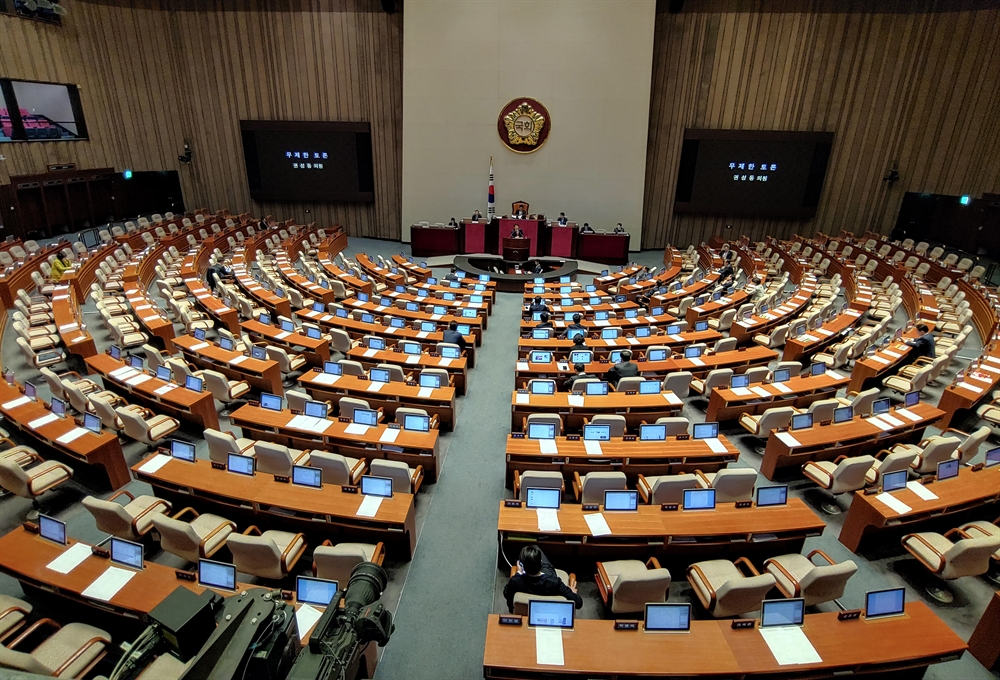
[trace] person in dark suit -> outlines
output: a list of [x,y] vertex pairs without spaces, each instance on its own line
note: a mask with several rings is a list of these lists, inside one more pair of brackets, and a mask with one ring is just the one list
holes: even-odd
[[716,282],[718,287],[724,287],[733,283],[735,276],[735,272],[731,263],[725,263],[719,271],[719,277]]
[[538,546],[534,545],[529,545],[522,548],[517,565],[517,573],[511,577],[508,583],[504,588],[504,596],[506,600],[509,612],[514,612],[514,596],[518,593],[526,593],[532,595],[559,595],[575,603],[576,610],[582,608],[584,602],[575,587],[571,588],[562,582],[552,565]]
[[549,313],[543,312],[540,316],[540,322],[534,327],[541,329],[549,329],[553,328],[553,324]]
[[596,378],[597,376],[585,372],[586,367],[585,364],[578,363],[574,365],[575,374],[564,381],[563,386],[566,391],[572,391],[574,383],[578,380]]
[[568,220],[564,212],[560,212],[557,222],[560,226],[565,226],[568,222]]
[[545,304],[540,296],[536,296],[533,302],[529,305],[528,310],[529,313],[542,312],[549,312],[548,308]]
[[637,377],[641,374],[637,365],[631,361],[632,353],[630,350],[624,350],[621,354],[622,361],[614,365],[606,374],[605,379],[614,386],[616,387],[621,378],[630,377]]
[[580,233],[589,234],[595,233],[588,223],[585,222],[583,226],[580,231]]
[[571,348],[570,347],[570,352],[577,350],[586,350],[586,332],[573,335],[573,344]]
[[735,251],[732,250],[730,245],[728,242],[723,244],[722,248],[719,254],[724,263],[731,263],[735,261],[736,255]]
[[473,220],[471,221],[478,221],[482,219],[482,215],[480,211],[476,210],[475,210],[472,215],[471,219]]
[[929,327],[924,323],[917,323],[916,328],[919,337],[906,341],[906,344],[912,348],[909,354],[908,360],[911,363],[920,357],[926,357],[933,360],[935,357],[935,342],[933,337],[929,331]]
[[525,238],[524,232],[521,229],[519,225],[515,224],[510,234],[509,238],[521,238],[521,239]]
[[449,323],[448,329],[443,332],[442,337],[442,341],[444,342],[458,345],[460,349],[464,351],[467,346],[466,340],[458,330],[458,326],[457,322],[453,321]]
[[581,331],[585,334],[586,330],[582,323],[582,316],[579,312],[573,315],[573,322],[567,326],[565,333],[563,335],[564,338],[569,338],[573,331]]
[[454,217],[453,216],[450,220],[448,227],[457,228],[460,226]]
[[514,217],[518,219],[524,219],[526,218],[526,214],[523,208],[518,208],[517,212],[515,213]]
[[617,223],[616,227],[614,229],[613,233],[616,234],[622,234],[627,232],[624,228],[622,223]]
[[540,261],[536,261],[535,264],[533,271],[534,274],[540,274],[544,273],[544,270]]

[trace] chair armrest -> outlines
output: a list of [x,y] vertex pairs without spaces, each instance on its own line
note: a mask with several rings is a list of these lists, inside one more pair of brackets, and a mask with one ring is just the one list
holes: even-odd
[[252,525],[242,532],[243,535],[250,535],[252,531],[258,536],[262,536],[262,533],[256,525]]
[[[971,531],[975,531],[983,535],[988,537],[992,535],[985,530],[978,526],[970,525],[964,528],[968,529],[971,533]],[[970,537],[972,536],[967,536]]]
[[957,535],[964,539],[969,539],[973,537],[961,528],[953,528],[944,534],[945,538],[951,539],[952,535]]
[[812,560],[813,556],[818,555],[824,559],[829,565],[837,564],[827,553],[820,549],[816,549],[807,554],[807,559]]
[[574,470],[573,477],[573,489],[576,500],[580,501],[582,494],[582,481],[578,472]]
[[655,556],[649,558],[646,563],[647,569],[660,569],[661,565]]
[[651,500],[651,488],[645,477],[640,473],[637,479],[636,488],[644,503],[648,504]]
[[707,477],[700,469],[695,469],[694,473],[697,477],[701,479],[701,481],[707,485],[707,488],[712,488],[711,481]]
[[969,433],[953,428],[948,427],[942,432],[940,436],[945,436],[945,434],[950,433],[960,435],[964,437],[968,437]]
[[33,623],[11,642],[5,646],[9,649],[13,649],[25,639],[32,635],[36,631],[43,626],[51,626],[57,630],[61,629],[62,625],[50,618],[43,618]]
[[780,563],[773,559],[769,559],[764,562],[765,569],[772,566],[778,570],[789,582],[792,586],[792,592],[785,592],[780,581],[776,581],[776,585],[781,592],[787,597],[793,598],[801,596],[801,585]]
[[[28,485],[30,486],[32,481],[46,474],[54,469],[54,467],[47,467],[46,469],[42,470],[35,474],[28,474]],[[41,488],[34,495],[38,496],[46,491],[55,487],[67,480],[58,480]],[[67,468],[64,464],[56,462],[56,465],[60,467]],[[72,470],[70,470],[70,476],[72,476]]]
[[520,478],[520,472],[516,468],[513,472],[513,485],[514,497],[515,499],[519,498]]
[[713,609],[717,601],[717,594],[710,582],[698,564],[693,564],[688,567],[688,573],[695,572],[703,585],[708,590],[709,598],[709,602],[705,607],[710,610]]
[[923,544],[925,547],[938,557],[940,563],[935,567],[926,563],[923,559],[916,555],[914,555],[921,563],[933,573],[938,573],[943,570],[945,563],[943,556],[937,549],[922,537],[917,534],[910,534],[903,537],[902,541],[905,548],[905,543],[910,539],[916,540]]
[[108,499],[109,502],[116,499],[120,496],[124,495],[128,496],[130,501],[135,501],[135,496],[128,491],[123,489]]
[[416,495],[422,483],[424,476],[423,467],[422,465],[418,465],[411,479],[411,481],[413,488],[413,494]]
[[180,519],[189,512],[193,514],[196,519],[200,514],[192,507],[189,506],[184,508],[179,512],[172,517],[172,519]]
[[[205,547],[209,541],[211,539],[218,533],[226,527],[231,525],[232,530],[236,531],[236,523],[227,520],[219,525],[205,536],[199,543],[199,554],[205,555]],[[221,543],[219,547],[223,547]]]
[[[103,638],[95,637],[90,639],[78,649],[60,666],[53,672],[53,676],[58,677],[67,669],[71,667],[79,658],[89,651],[90,648],[97,644],[104,646],[107,644]],[[83,677],[89,669],[94,668],[92,667],[106,655],[106,651],[99,654],[77,677]]]
[[759,571],[755,568],[748,558],[744,557],[740,557],[733,561],[734,566],[740,569],[741,565],[747,568],[751,572],[753,576],[758,576],[760,575]]
[[132,530],[137,535],[141,535],[138,529],[138,524],[141,519],[151,512],[161,506],[165,507],[168,513],[172,507],[168,501],[161,499],[157,499],[157,500],[135,516],[132,522]]
[[[291,572],[297,562],[305,552],[307,545],[304,534],[298,532],[286,547],[281,556],[281,562],[286,573]],[[288,559],[290,551],[298,540],[302,541],[300,548],[290,561]]]
[[366,468],[366,459],[361,458],[355,466],[350,471],[350,479],[352,484],[362,475],[363,475]]
[[439,429],[440,422],[439,421],[439,414],[434,414],[430,419],[430,429]]
[[609,605],[610,600],[612,596],[612,584],[607,574],[602,562],[596,562],[597,573],[595,575],[595,581],[598,587],[598,591],[605,605]]

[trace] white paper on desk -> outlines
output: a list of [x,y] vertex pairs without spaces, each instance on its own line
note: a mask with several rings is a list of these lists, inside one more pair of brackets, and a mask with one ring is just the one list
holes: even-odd
[[869,418],[866,421],[874,425],[883,431],[888,431],[892,429],[892,425],[882,420],[880,416],[873,416]]
[[90,545],[83,543],[76,543],[61,553],[60,555],[47,565],[47,568],[62,574],[68,574],[92,554]]
[[536,627],[536,665],[542,665],[565,666],[562,633],[562,629],[556,628]]
[[626,340],[630,345],[636,345],[641,344],[639,340],[633,337],[627,337]]
[[557,532],[561,530],[558,517],[558,510],[552,509],[536,509],[537,522],[539,531],[550,531]]
[[323,614],[321,611],[307,604],[302,604],[296,612],[296,622],[301,642]]
[[141,472],[152,474],[156,472],[171,460],[171,456],[167,455],[157,454],[152,458],[140,467],[137,469]]
[[77,427],[72,430],[57,438],[57,442],[64,444],[68,444],[90,431],[84,428]]
[[372,382],[367,386],[366,391],[371,392],[379,392],[386,383],[378,382]]
[[913,422],[921,420],[920,416],[912,412],[907,409],[897,409],[896,413],[903,416]]
[[772,383],[772,387],[780,392],[785,393],[789,393],[793,391],[790,387],[783,383]]
[[599,326],[600,327],[605,326],[609,326],[610,322],[607,320],[605,320],[598,319],[593,322],[595,326]]
[[666,336],[672,340],[672,341],[677,342],[681,342],[683,341],[683,337],[681,335],[677,334],[669,334],[671,335]]
[[384,498],[380,496],[373,496],[369,495],[364,497],[356,513],[356,516],[363,517],[375,517]]
[[421,331],[417,333],[417,337],[422,339],[428,337],[429,333],[430,332],[425,331]]
[[408,355],[405,361],[406,364],[415,364],[419,362],[420,358],[420,356],[414,355]]
[[541,439],[538,440],[539,444],[540,453],[545,454],[558,454],[558,447],[555,439]]
[[376,355],[378,351],[377,349],[369,348],[364,351],[363,356],[367,358],[369,358]]
[[887,365],[891,363],[889,360],[877,355],[874,355],[869,358],[877,362],[882,364]]
[[112,566],[109,566],[104,573],[92,582],[82,593],[83,596],[105,601],[110,601],[131,579],[137,572]]
[[825,374],[831,377],[836,380],[840,380],[843,379],[843,376],[835,371],[829,370],[825,370]]
[[5,409],[12,409],[31,402],[31,398],[27,397],[21,397],[14,400],[5,403],[1,406]]
[[781,441],[790,447],[797,447],[802,445],[794,436],[787,432],[776,432],[775,435]]
[[895,427],[899,427],[904,425],[904,422],[888,414],[882,414],[878,417],[884,421]]
[[584,444],[587,455],[603,455],[603,450],[599,441],[593,440],[584,440]]
[[58,327],[59,332],[64,332],[78,328],[78,324],[74,322],[73,323],[65,324]]
[[135,386],[152,379],[150,375],[144,374],[139,374],[125,381],[129,385]]
[[286,331],[283,331],[278,333],[275,337],[275,338],[279,340],[287,337],[292,334],[291,333]]
[[981,388],[968,382],[959,382],[957,386],[974,392],[979,393],[983,392],[983,388]]
[[344,434],[359,435],[365,435],[370,427],[367,425],[356,423],[351,423],[345,427]]
[[109,372],[109,376],[118,379],[125,379],[125,376],[131,375],[131,374],[136,372],[136,369],[129,366],[125,366],[114,370]]
[[1000,373],[1000,369],[995,367],[984,364],[980,364],[977,370],[984,370],[995,374]]
[[29,422],[28,424],[31,429],[36,429],[59,419],[59,416],[52,414],[47,415]]
[[168,383],[154,390],[154,393],[158,395],[163,395],[176,388],[176,384]]
[[668,403],[673,406],[682,405],[683,402],[671,391],[667,391],[662,393],[662,395]]
[[584,401],[584,395],[567,394],[567,399],[569,406],[574,407],[583,407],[585,402]]
[[438,363],[439,366],[443,366],[445,367],[449,366],[452,362],[453,360],[450,358],[441,358]]
[[210,343],[206,342],[203,342],[192,345],[190,348],[191,351],[198,351],[202,349],[210,346]]
[[834,335],[835,334],[831,331],[823,328],[816,329],[816,333],[817,332],[827,337]]
[[399,435],[402,429],[392,428],[387,428],[382,434],[378,440],[382,443],[391,443],[395,442]]
[[340,375],[325,373],[318,373],[310,379],[312,382],[324,385],[332,385],[340,379]]
[[759,628],[760,633],[779,665],[791,665],[821,663],[822,659],[817,652],[800,626],[779,626],[773,627]]
[[889,350],[883,350],[884,354],[885,354],[895,359],[898,359],[902,357],[902,355],[896,352]]
[[697,357],[692,357],[690,360],[694,365],[699,366],[703,366],[705,365],[704,361]]
[[609,346],[616,346],[617,344],[617,339],[604,339],[605,344]]
[[726,453],[727,449],[724,443],[722,443],[720,439],[716,437],[717,438],[708,438],[704,440],[708,445],[710,449],[713,453]]
[[530,394],[526,393],[518,392],[515,395],[515,404],[530,404]]
[[741,387],[734,388],[730,388],[734,395],[741,396],[749,396],[754,393],[750,389]]
[[876,495],[875,498],[891,509],[895,511],[899,514],[904,514],[909,512],[913,509],[889,493],[882,492]]
[[750,388],[753,392],[762,397],[767,398],[775,396],[765,388],[758,385]]
[[584,518],[587,523],[592,535],[596,537],[598,536],[611,535],[612,531],[601,513],[596,513],[592,514],[585,514]]
[[434,388],[430,387],[421,387],[418,391],[418,398],[427,398],[431,397],[434,390]]
[[915,481],[909,481],[907,484],[907,488],[922,499],[922,500],[927,501],[937,500],[939,497],[922,484]]

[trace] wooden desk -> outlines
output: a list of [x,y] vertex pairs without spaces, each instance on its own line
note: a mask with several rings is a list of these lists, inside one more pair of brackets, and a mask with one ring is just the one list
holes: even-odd
[[459,395],[465,395],[467,390],[467,358],[463,356],[457,359],[447,359],[424,352],[419,355],[409,355],[393,349],[379,350],[372,354],[370,349],[359,345],[354,347],[348,351],[347,358],[361,363],[366,370],[380,363],[387,363],[401,366],[404,371],[419,371],[426,368],[438,368],[446,370],[449,377],[453,382],[453,386]]
[[[784,393],[776,385],[759,383],[749,386],[750,395],[739,396],[731,389],[714,388],[711,393],[706,413],[706,422],[719,422],[736,419],[743,413],[758,415],[770,408],[784,406],[805,407],[815,401],[833,397],[838,390],[849,383],[848,375],[831,370],[819,376],[793,377],[783,384],[789,391]],[[758,388],[768,393],[771,397],[764,397],[752,389]]]
[[969,652],[974,657],[988,670],[995,670],[1000,660],[1000,591],[996,591],[991,599],[980,621],[969,640]]
[[[596,560],[658,557],[662,561],[685,567],[702,556],[714,559],[734,559],[739,556],[751,556],[762,559],[776,555],[800,552],[806,537],[821,535],[826,524],[799,498],[792,498],[786,506],[736,509],[734,503],[724,503],[709,511],[662,511],[658,505],[640,505],[637,512],[603,512],[604,516],[613,534],[609,536],[593,537],[584,518],[585,513],[580,504],[563,504],[558,512],[559,532],[539,532],[536,510],[524,508],[508,508],[501,502],[499,510],[498,537],[505,555],[514,556],[525,541],[536,541],[550,557],[554,555],[591,564]],[[502,555],[498,557],[500,564],[506,564]]]
[[[424,395],[424,388],[402,382],[374,383],[366,378],[351,375],[329,376],[337,380],[332,386],[315,380],[323,374],[322,370],[313,369],[299,377],[298,381],[316,400],[328,400],[338,405],[341,398],[346,396],[366,400],[374,409],[383,408],[386,422],[394,422],[396,410],[401,407],[422,408],[431,416],[438,416],[442,430],[453,430],[455,422],[455,389],[447,385],[437,389],[427,388],[429,394]],[[370,387],[382,384],[378,391],[371,390]]]
[[740,289],[733,292],[731,295],[722,297],[716,301],[708,301],[700,306],[691,306],[686,310],[685,319],[691,325],[698,321],[721,316],[724,311],[739,307],[748,301],[748,296],[744,289]]
[[665,391],[657,394],[630,394],[615,392],[598,396],[574,395],[567,392],[559,392],[549,395],[513,392],[511,400],[511,431],[522,432],[522,422],[528,415],[538,413],[559,414],[562,419],[564,431],[581,432],[584,419],[589,419],[598,414],[613,415],[624,415],[629,433],[636,433],[642,421],[654,422],[657,418],[679,413],[684,404],[673,392]]
[[810,460],[833,460],[841,456],[853,457],[867,453],[875,453],[896,443],[907,441],[919,441],[926,427],[936,423],[943,414],[939,409],[923,402],[907,410],[920,417],[918,421],[912,421],[893,410],[888,414],[903,423],[885,431],[859,416],[848,422],[826,425],[815,424],[811,428],[788,432],[799,445],[790,445],[772,432],[768,438],[760,471],[767,479],[773,480],[779,469],[793,467],[797,469]]
[[23,396],[17,387],[11,387],[5,382],[0,382],[0,412],[11,424],[43,445],[42,452],[53,451],[65,458],[88,465],[102,467],[113,490],[121,488],[131,481],[126,462],[117,436],[106,431],[97,434],[88,432],[68,443],[57,442],[58,438],[75,429],[78,423],[72,418],[60,418],[34,429],[29,425],[32,421],[50,415],[42,401],[33,401],[9,408],[5,405]]
[[579,233],[577,237],[577,244],[576,257],[582,260],[613,265],[623,264],[628,261],[630,236],[628,233],[617,234],[611,233]]
[[109,354],[103,353],[86,359],[86,363],[91,372],[101,375],[104,387],[121,395],[130,403],[137,403],[149,408],[158,414],[164,414],[195,425],[202,430],[209,428],[219,430],[220,426],[213,396],[208,390],[197,393],[179,386],[160,394],[159,390],[172,383],[165,382],[147,374],[147,379],[135,385],[126,382],[138,374],[132,372],[125,381],[110,374],[127,366],[126,362],[114,360]]
[[55,286],[51,300],[54,325],[57,326],[60,339],[67,352],[85,358],[97,354],[95,342],[83,323],[77,299],[75,290],[67,284]]
[[[409,310],[395,306],[386,306],[374,301],[360,302],[355,298],[343,301],[342,305],[347,308],[369,312],[377,318],[392,316],[408,320],[411,323],[418,324],[423,321],[432,321],[443,330],[452,322],[469,325],[470,333],[466,338],[471,338],[471,344],[481,347],[483,331],[486,327],[486,315],[478,314],[474,317],[463,317],[450,314],[437,314],[420,310]],[[437,305],[438,301],[416,303],[419,307]]]
[[730,337],[735,337],[738,343],[751,342],[756,334],[768,334],[780,325],[791,323],[793,318],[803,310],[811,298],[816,286],[814,277],[810,276],[799,287],[795,295],[781,305],[763,315],[752,315],[748,321],[734,320],[730,332]]
[[[745,678],[749,677],[818,678],[840,674],[897,673],[897,677],[920,677],[926,665],[959,658],[966,647],[962,640],[922,601],[907,602],[904,617],[841,622],[834,611],[806,615],[803,629],[824,662],[818,664],[779,666],[758,630],[732,630],[729,620],[692,620],[690,634],[646,634],[641,631],[614,631],[614,620],[576,619],[573,631],[562,631],[565,666],[537,665],[535,651],[535,632],[528,626],[500,626],[499,615],[489,615],[484,656],[484,677],[493,680],[516,680],[552,678],[582,679],[603,678],[700,677]],[[872,639],[891,640],[893,644],[872,644]]]
[[322,434],[290,426],[293,416],[289,410],[273,411],[249,405],[245,405],[231,414],[230,419],[233,424],[241,427],[250,438],[275,442],[295,448],[321,450],[369,460],[379,458],[404,462],[413,468],[422,464],[427,483],[435,482],[438,474],[439,434],[437,430],[423,433],[399,429],[394,442],[381,441],[389,428],[384,424],[369,428],[365,434],[350,434],[344,431],[349,424],[330,419],[328,428]]
[[291,313],[291,305],[288,296],[282,297],[271,291],[266,289],[250,275],[246,267],[238,263],[243,261],[242,254],[239,250],[233,259],[232,270],[233,276],[239,287],[246,292],[255,306],[260,306],[264,308],[273,316],[279,315],[289,317]]
[[784,346],[782,356],[782,361],[800,361],[817,353],[839,340],[843,339],[843,333],[857,324],[862,317],[862,313],[854,309],[848,309],[847,311],[838,315],[818,328],[809,331],[801,336],[788,338]]
[[197,304],[201,307],[212,317],[234,334],[239,334],[239,315],[236,309],[227,306],[220,300],[213,295],[209,289],[205,287],[200,278],[200,271],[196,268],[194,256],[188,254],[181,267],[181,276],[189,294],[195,298]]
[[416,225],[411,225],[410,240],[411,252],[417,257],[429,257],[458,254],[462,252],[462,229],[451,227],[439,227]]
[[[901,341],[893,341],[885,348],[878,351],[864,359],[856,361],[851,373],[851,378],[848,388],[848,392],[860,392],[876,383],[881,387],[881,381],[889,375],[896,372],[900,366],[904,364],[911,349],[910,346]],[[915,334],[911,331],[908,335]]]
[[405,269],[409,275],[419,280],[424,281],[434,275],[431,269],[415,264],[411,261],[399,255],[392,255],[392,262],[400,269]]
[[5,273],[0,269],[0,300],[3,304],[4,308],[9,309],[13,307],[13,301],[19,289],[24,289],[28,291],[33,291],[35,287],[30,275],[35,271],[40,271],[40,264],[47,261],[48,256],[69,245],[65,240],[48,245],[42,248],[33,255],[29,255],[23,262],[15,261],[16,268]]
[[[172,340],[173,345],[183,354],[185,358],[201,368],[217,371],[234,380],[246,380],[254,389],[283,396],[284,392],[281,373],[276,360],[257,360],[236,351],[225,350],[210,341],[200,341],[188,334]],[[232,363],[235,358],[240,363]]]
[[[937,526],[953,528],[966,518],[993,520],[997,513],[996,501],[1000,500],[1000,467],[991,467],[974,472],[968,468],[961,468],[959,477],[932,484],[926,488],[939,498],[926,502],[909,489],[902,489],[891,493],[894,497],[911,508],[910,512],[898,514],[873,496],[855,493],[839,537],[840,542],[855,553],[868,538],[877,536],[880,541],[886,541],[889,533],[895,539],[898,534],[932,530]],[[955,518],[960,513],[964,519]]]
[[671,290],[666,293],[653,295],[649,296],[649,305],[666,305],[678,302],[685,297],[696,297],[714,287],[719,275],[716,273],[712,273],[679,289]]
[[[619,337],[613,340],[595,339],[587,339],[585,348],[599,354],[608,353],[617,350],[629,349],[633,351],[646,351],[649,347],[658,346],[664,346],[675,348],[699,342],[713,343],[723,336],[717,331],[710,329],[703,331],[687,331],[674,335],[653,335],[643,338],[633,338]],[[520,338],[518,344],[519,356],[526,356],[532,349],[545,350],[561,353],[567,353],[574,348],[572,340],[564,339],[535,340],[530,338]]]
[[365,282],[342,269],[333,263],[332,258],[333,256],[324,250],[324,243],[318,247],[318,260],[321,265],[327,274],[341,281],[348,290],[353,290],[359,292],[363,292],[370,295],[374,293],[374,286],[371,280]]
[[514,470],[559,471],[569,482],[575,471],[582,475],[590,472],[621,471],[628,475],[633,485],[638,474],[645,476],[686,473],[699,469],[704,472],[714,472],[739,458],[739,452],[725,436],[718,437],[727,450],[723,453],[715,453],[705,440],[678,440],[673,436],[662,442],[624,441],[621,437],[600,443],[601,454],[589,455],[582,440],[569,440],[565,437],[556,437],[558,454],[542,454],[537,440],[508,436],[506,447],[506,483],[508,488],[513,488]]
[[250,320],[240,323],[241,328],[251,336],[265,339],[267,343],[284,348],[288,351],[302,355],[312,365],[322,367],[325,362],[330,360],[330,343],[322,338],[309,338],[301,329],[291,333],[281,330],[278,326],[264,324],[257,320]]
[[301,274],[292,266],[291,261],[284,254],[276,254],[275,261],[281,275],[306,298],[318,300],[326,304],[336,302],[336,295],[333,290],[312,282],[305,276]]
[[976,409],[979,403],[992,398],[992,394],[1000,381],[1000,352],[994,347],[978,357],[981,364],[978,369],[966,371],[964,382],[954,381],[944,389],[937,407],[945,413],[938,426],[942,429],[948,428],[955,417],[964,417]]
[[171,347],[170,342],[176,337],[173,322],[163,314],[159,308],[148,296],[139,284],[137,278],[136,282],[124,283],[123,292],[137,319],[147,333],[161,340],[165,349]]
[[356,513],[364,497],[359,493],[345,493],[337,485],[326,485],[321,491],[274,481],[273,476],[259,473],[252,477],[212,468],[209,461],[200,459],[192,463],[173,459],[154,473],[144,473],[140,469],[147,459],[132,467],[136,479],[150,484],[158,496],[170,501],[177,507],[192,506],[201,511],[209,511],[237,522],[240,526],[255,524],[265,529],[284,526],[306,534],[313,547],[328,538],[334,538],[335,543],[345,539],[371,542],[384,541],[390,554],[399,559],[409,559],[416,544],[414,496],[410,494],[396,494],[390,499],[383,499],[375,518],[356,517]]

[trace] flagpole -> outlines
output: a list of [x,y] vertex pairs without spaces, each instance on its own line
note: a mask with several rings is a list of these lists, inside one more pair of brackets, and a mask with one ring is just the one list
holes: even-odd
[[487,223],[491,224],[495,215],[494,177],[493,166],[493,157],[491,154],[490,159],[490,165],[488,187],[488,198]]

